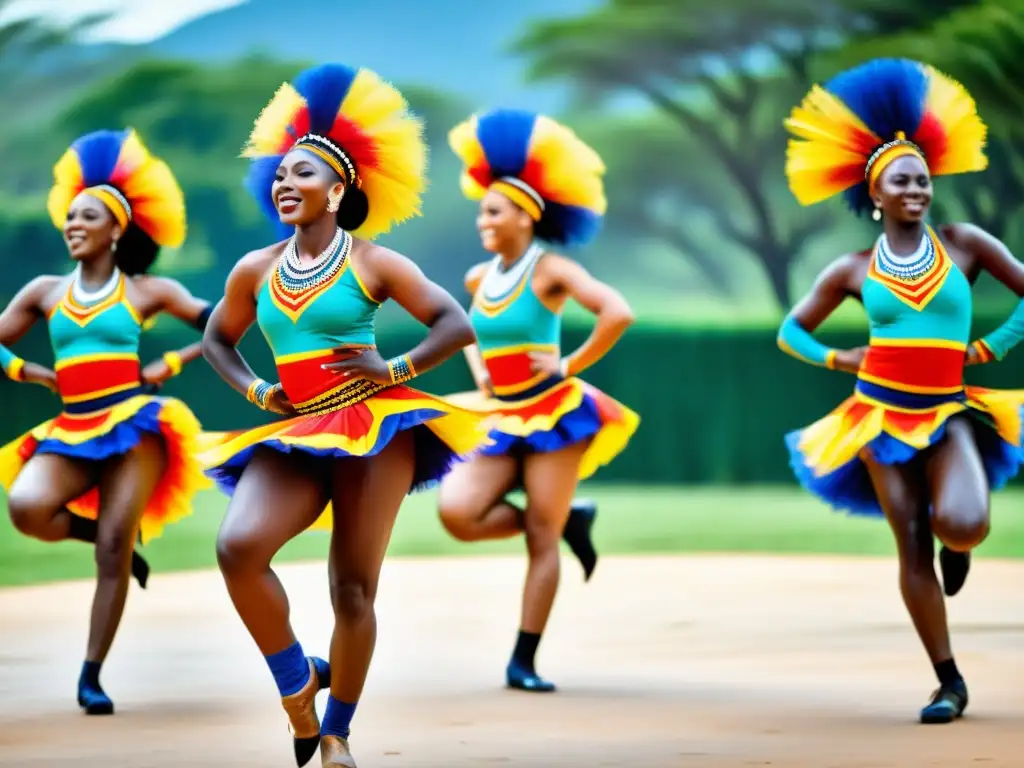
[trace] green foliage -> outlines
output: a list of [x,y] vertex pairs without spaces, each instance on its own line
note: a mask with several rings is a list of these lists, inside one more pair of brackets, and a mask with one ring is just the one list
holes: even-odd
[[[919,34],[932,29],[935,19],[978,4],[968,1],[890,3],[879,0],[770,0],[753,4],[742,0],[726,0],[711,4],[688,0],[608,0],[602,8],[576,18],[539,21],[521,36],[516,49],[530,58],[530,74],[534,79],[566,78],[575,85],[582,104],[614,110],[617,96],[638,99],[659,111],[676,129],[669,134],[651,138],[653,143],[635,142],[633,153],[619,157],[637,168],[636,177],[651,182],[640,197],[630,198],[624,213],[632,233],[646,232],[695,263],[711,288],[729,294],[729,274],[717,257],[723,242],[758,261],[779,304],[789,306],[793,265],[821,238],[830,238],[837,226],[836,206],[820,206],[813,211],[802,211],[790,200],[781,180],[786,138],[781,120],[812,83],[812,67],[825,52],[846,51],[881,33]],[[635,141],[624,122],[618,144]],[[678,162],[664,163],[668,145]],[[695,235],[703,224],[706,237]]]

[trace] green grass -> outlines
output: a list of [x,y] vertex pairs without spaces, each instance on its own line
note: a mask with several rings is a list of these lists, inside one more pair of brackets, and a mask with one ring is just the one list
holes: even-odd
[[[594,534],[602,554],[719,552],[830,553],[889,555],[895,553],[890,532],[883,521],[853,518],[833,513],[801,491],[785,487],[740,489],[625,486],[588,485],[580,492],[597,500],[602,510]],[[92,551],[80,543],[43,544],[19,535],[4,514],[0,522],[0,587],[93,576]],[[225,499],[212,491],[200,496],[195,513],[145,548],[155,573],[211,567],[215,565],[214,540],[225,506]],[[522,539],[464,545],[448,537],[437,521],[433,492],[412,496],[403,508],[392,541],[389,556],[475,555],[523,552]],[[993,533],[978,552],[978,556],[1024,558],[1024,516],[1015,513],[1024,507],[1024,491],[1015,489],[993,496]],[[278,556],[277,562],[326,559],[328,536],[309,532],[292,541]]]

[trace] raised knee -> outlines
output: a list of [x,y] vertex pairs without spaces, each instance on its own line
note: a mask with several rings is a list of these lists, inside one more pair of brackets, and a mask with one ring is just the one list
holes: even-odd
[[937,536],[950,549],[963,552],[969,551],[984,541],[990,531],[990,515],[987,501],[982,500],[972,503],[960,503],[954,508],[939,504],[933,510],[933,528]]
[[98,537],[95,547],[95,559],[99,577],[116,578],[125,573],[133,547],[133,540],[129,531],[120,530],[112,532],[105,532]]
[[446,531],[455,539],[465,542],[475,541],[474,521],[479,516],[476,511],[470,508],[466,504],[453,499],[442,498],[439,503],[439,518]]
[[28,536],[37,536],[44,524],[53,514],[52,506],[35,496],[14,492],[8,499],[9,514],[13,525],[21,533]]
[[373,598],[366,584],[358,580],[344,578],[333,580],[331,587],[331,598],[336,618],[340,621],[348,623],[355,623],[363,619],[373,609]]

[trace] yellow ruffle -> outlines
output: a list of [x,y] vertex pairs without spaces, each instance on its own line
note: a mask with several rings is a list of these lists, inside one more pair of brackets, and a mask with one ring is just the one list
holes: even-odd
[[[118,425],[131,419],[144,407],[155,400],[160,403],[159,422],[165,445],[167,465],[147,505],[140,523],[140,535],[144,544],[160,536],[165,527],[183,519],[193,513],[192,500],[199,491],[212,487],[212,483],[204,474],[197,458],[200,448],[201,425],[185,404],[179,400],[140,395],[108,409],[109,416],[101,427],[81,432],[73,432],[53,426],[60,420],[56,418],[47,421],[0,448],[0,485],[9,493],[16,479],[35,450],[35,444],[45,439],[57,440],[68,445],[80,445],[108,433]],[[98,490],[95,486],[78,498],[68,502],[67,507],[74,514],[89,519],[97,519],[99,504]]]
[[[640,423],[640,416],[631,409],[580,379],[574,377],[565,380],[546,392],[520,401],[508,401],[486,396],[478,390],[462,392],[447,396],[449,401],[473,410],[495,413],[496,421],[492,422],[494,430],[518,437],[527,437],[534,433],[552,431],[561,419],[581,406],[587,393],[597,401],[600,413],[604,415],[601,428],[593,437],[590,445],[581,458],[578,473],[578,480],[588,479],[601,467],[608,464],[625,449]],[[551,410],[546,412],[534,412],[538,404],[560,394],[564,395]]]

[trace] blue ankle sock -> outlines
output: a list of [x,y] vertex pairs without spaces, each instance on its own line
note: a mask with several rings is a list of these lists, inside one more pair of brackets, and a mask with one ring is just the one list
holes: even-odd
[[329,696],[324,716],[321,723],[321,735],[332,735],[348,739],[350,732],[350,726],[357,704],[351,704],[340,701],[333,696]]
[[79,686],[83,685],[91,688],[100,689],[99,680],[99,676],[102,662],[86,661],[83,664],[79,680]]
[[276,684],[282,697],[294,694],[303,688],[310,678],[310,669],[300,643],[296,642],[291,646],[277,653],[265,657]]

